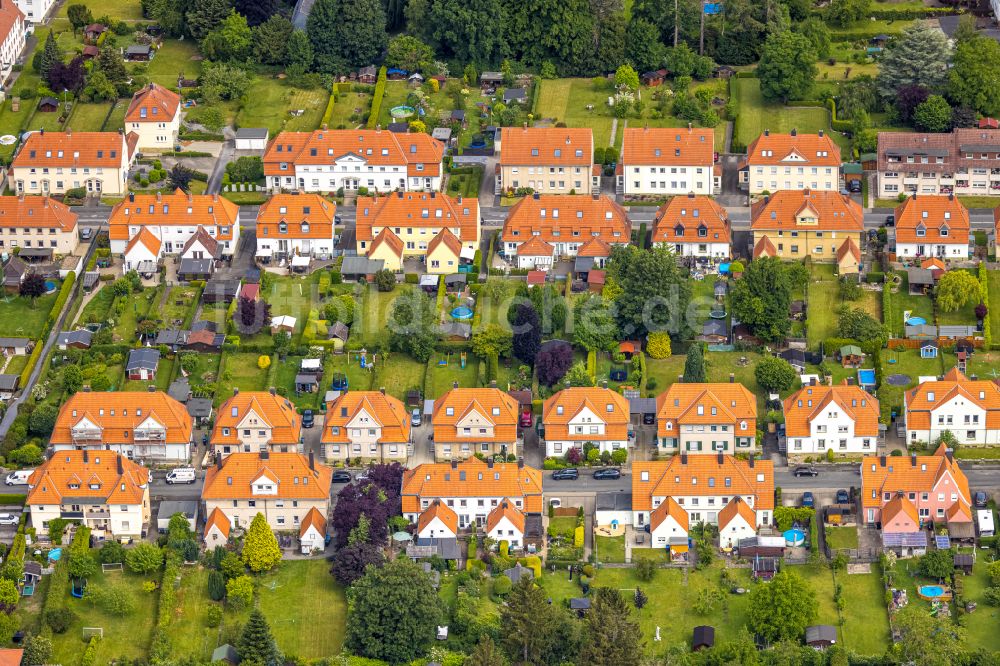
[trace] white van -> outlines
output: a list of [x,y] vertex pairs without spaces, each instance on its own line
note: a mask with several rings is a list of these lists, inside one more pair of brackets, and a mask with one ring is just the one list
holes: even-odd
[[166,483],[171,485],[179,483],[192,484],[196,481],[196,472],[195,468],[185,467],[172,470],[166,475]]
[[993,513],[990,509],[976,510],[976,522],[979,537],[990,537],[994,536],[995,532]]
[[8,486],[27,484],[29,477],[34,471],[34,469],[30,469],[26,470],[19,470],[11,472],[5,479],[5,484]]

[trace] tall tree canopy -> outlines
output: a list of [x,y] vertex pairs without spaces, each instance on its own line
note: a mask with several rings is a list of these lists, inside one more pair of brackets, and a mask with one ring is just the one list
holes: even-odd
[[371,64],[377,60],[387,45],[386,21],[382,0],[316,0],[307,21],[307,33],[313,48],[316,69],[325,73],[339,73]]
[[504,32],[506,36],[506,48],[512,56],[530,66],[539,67],[546,61],[554,63],[561,72],[578,75],[595,74],[594,63],[595,46],[593,37],[595,21],[587,0],[503,0],[506,6]]
[[783,640],[800,640],[805,630],[815,619],[818,606],[814,592],[807,581],[802,578],[798,573],[786,568],[775,575],[768,584],[755,586],[750,593],[748,619],[749,628],[768,642],[777,642]]
[[748,326],[754,335],[768,342],[778,341],[785,338],[790,328],[788,313],[791,300],[792,282],[789,269],[780,259],[773,257],[762,257],[751,262],[741,278],[737,281],[732,293],[732,305],[733,313],[740,321]]
[[817,56],[812,43],[805,35],[793,32],[785,32],[771,35],[765,43],[758,67],[758,74],[762,94],[767,99],[778,99],[785,101],[804,98],[809,95],[817,74],[816,60]]
[[592,595],[591,607],[585,619],[587,628],[583,647],[577,662],[594,666],[638,666],[643,660],[643,647],[639,625],[631,615],[632,607],[619,590],[611,588],[600,587]]
[[952,55],[952,48],[946,35],[937,27],[924,22],[918,22],[905,30],[901,38],[896,41],[894,46],[886,51],[880,60],[877,81],[880,93],[887,98],[893,99],[902,87],[914,85],[920,85],[932,90],[944,90],[948,81],[948,68]]
[[504,41],[503,33],[497,27],[503,24],[503,4],[495,0],[409,0],[405,10],[409,31],[431,46],[441,57],[459,62],[472,63],[481,68],[496,65],[501,60]]
[[691,298],[691,286],[672,253],[662,248],[643,250],[633,245],[613,247],[607,272],[620,286],[622,291],[615,297],[616,314],[621,334],[629,338],[640,337],[651,331],[664,331],[673,335],[680,334],[689,328],[688,309]]
[[953,66],[949,73],[950,83],[950,97],[954,102],[965,105],[984,115],[994,116],[1000,112],[1000,45],[993,38],[978,35],[959,42],[954,55]]
[[501,626],[505,627],[505,645],[513,663],[522,664],[556,664],[566,661],[572,661],[578,652],[580,637],[575,622],[563,606],[549,604],[546,593],[527,577],[522,577],[507,597],[507,605],[501,609]]

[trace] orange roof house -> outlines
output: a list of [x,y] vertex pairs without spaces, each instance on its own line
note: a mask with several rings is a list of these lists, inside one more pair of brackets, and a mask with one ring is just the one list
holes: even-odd
[[440,460],[469,457],[475,453],[517,455],[519,442],[518,431],[519,406],[514,398],[498,388],[459,388],[455,387],[445,392],[435,400],[432,422],[436,458]]
[[299,537],[300,543],[300,550],[302,554],[309,554],[324,549],[327,532],[327,520],[324,512],[313,506],[300,521]]
[[593,161],[593,134],[591,128],[563,128],[505,127],[501,129],[501,145],[500,166],[541,166],[586,167],[589,172]]
[[192,420],[185,406],[161,391],[149,392],[89,392],[81,391],[70,396],[60,409],[50,440],[50,446],[56,451],[85,448],[92,450],[109,449],[135,458],[188,461],[192,436]]
[[409,412],[401,401],[380,391],[347,391],[334,400],[327,403],[321,439],[328,460],[341,460],[359,458],[383,460],[387,458],[405,460],[407,453],[407,445],[411,440],[411,422]]
[[430,253],[431,244],[445,229],[460,242],[461,248],[478,249],[480,238],[480,211],[478,199],[456,197],[434,192],[398,192],[386,196],[374,197],[358,197],[357,204],[356,238],[358,255],[370,255],[374,240],[384,230],[390,230],[405,243],[405,255],[410,256],[425,256]]
[[124,122],[127,129],[138,136],[137,147],[142,150],[151,149],[169,150],[174,148],[180,128],[181,104],[180,95],[152,82],[135,92],[126,113]]
[[714,131],[709,128],[694,128],[690,126],[686,128],[624,128],[622,148],[616,172],[619,188],[626,195],[680,195],[684,194],[711,195],[715,189],[716,180],[714,166]]
[[446,463],[425,463],[404,472],[402,484],[402,513],[412,522],[438,498],[458,514],[460,529],[478,521],[485,524],[489,512],[505,499],[510,500],[516,508],[529,515],[541,513],[543,509],[542,488],[542,476],[539,470],[516,463],[502,463],[484,462],[474,456],[465,460]]
[[210,440],[212,446],[218,456],[225,456],[239,451],[255,453],[268,450],[279,452],[296,452],[300,443],[301,421],[294,406],[287,398],[268,391],[252,392],[237,392],[219,407]]
[[316,194],[302,193],[296,195],[288,194],[277,194],[267,199],[259,210],[257,220],[257,230],[258,242],[265,239],[311,239],[332,241],[334,234],[336,204]]
[[916,506],[904,495],[897,495],[887,502],[882,509],[882,526],[883,532],[894,533],[911,533],[919,531],[921,522]]
[[767,235],[762,235],[759,240],[755,243],[753,251],[753,259],[757,259],[761,257],[773,257],[777,256],[777,250],[772,242]]
[[519,547],[524,536],[526,525],[526,518],[524,512],[515,506],[511,500],[505,498],[487,515],[486,530],[488,536],[498,541],[505,540],[515,547]]
[[123,254],[143,230],[161,242],[171,244],[167,253],[180,253],[185,244],[200,226],[219,244],[222,256],[232,256],[239,237],[239,207],[231,201],[217,195],[200,195],[188,194],[179,189],[171,194],[131,194],[123,201],[115,205],[109,218],[109,235],[112,254]]
[[547,399],[543,405],[543,421],[545,429],[546,456],[562,456],[571,448],[577,448],[590,441],[599,447],[602,452],[628,447],[628,427],[630,415],[628,401],[620,394],[605,388],[589,387],[573,387],[564,389]]
[[939,380],[924,382],[904,393],[904,415],[908,442],[936,442],[947,429],[963,446],[992,445],[1000,444],[1000,386],[989,380],[971,380],[954,367]]
[[716,455],[689,455],[682,453],[665,460],[633,462],[632,479],[633,525],[641,526],[649,522],[651,512],[669,499],[674,499],[687,513],[691,522],[718,522],[721,511],[738,495],[754,513],[754,527],[771,524],[774,505],[774,476],[773,463],[769,460],[756,460],[752,453],[748,460],[720,453]]
[[382,259],[385,263],[384,265],[386,269],[396,271],[401,270],[403,257],[404,247],[403,241],[388,227],[381,230],[371,243],[367,254],[373,259]]
[[968,210],[955,195],[914,195],[902,202],[895,210],[896,224],[896,252],[898,257],[936,257],[946,260],[963,260],[969,257],[970,220]]
[[806,386],[783,400],[788,454],[825,454],[828,449],[837,453],[862,453],[875,451],[878,442],[880,409],[878,400],[859,386],[843,384],[834,386]]
[[790,133],[776,133],[766,130],[747,147],[747,156],[739,165],[740,186],[754,196],[769,192],[773,193],[784,190],[799,190],[810,189],[829,192],[839,192],[840,181],[841,153],[836,143],[821,130],[816,134],[800,133],[793,129]]
[[457,536],[458,530],[458,516],[456,512],[445,504],[441,499],[434,499],[429,507],[420,514],[417,523],[417,537],[422,538],[444,538]]
[[895,497],[902,496],[916,508],[921,522],[956,523],[971,521],[971,513],[960,508],[951,519],[948,514],[954,504],[959,503],[968,506],[971,501],[968,480],[945,446],[941,444],[933,455],[904,457],[868,456],[863,459],[861,469],[863,521],[868,524],[884,523],[882,511]]
[[651,512],[649,520],[651,531],[655,534],[660,526],[669,518],[673,519],[684,533],[677,536],[686,536],[689,526],[689,517],[687,511],[672,497],[668,497]]
[[[755,246],[755,257],[770,251],[770,246],[775,248],[775,256],[791,259],[799,259],[808,255],[814,260],[835,261],[846,239],[851,238],[858,244],[864,228],[863,211],[860,205],[848,196],[836,191],[803,190],[783,190],[762,198],[751,206],[751,225]],[[761,244],[762,239],[767,239],[769,244]]]
[[660,447],[669,451],[686,451],[692,453],[724,453],[749,452],[755,448],[757,406],[756,397],[740,383],[682,383],[673,384],[656,398],[657,412],[657,442]]
[[136,136],[131,133],[127,136],[119,132],[48,132],[40,131],[31,133],[19,151],[12,164],[12,168],[89,168],[93,169],[102,168],[120,169],[123,164],[129,164],[136,150],[128,138]]
[[159,238],[146,227],[142,227],[127,243],[124,250],[125,266],[125,271],[135,269],[144,261],[156,262],[159,258],[163,246]]
[[59,232],[72,232],[76,230],[78,216],[72,209],[61,202],[46,196],[25,196],[6,196],[0,197],[0,229],[11,229],[5,233],[14,233],[13,229],[54,229]]
[[206,520],[204,531],[204,539],[206,543],[212,545],[223,545],[228,541],[231,531],[231,525],[229,519],[222,510],[218,508],[214,508]]
[[[730,256],[731,235],[729,218],[726,209],[707,196],[688,195],[684,197],[674,197],[658,209],[654,218],[651,242],[663,244],[674,249],[675,253],[685,256]],[[703,252],[698,249],[702,245],[708,246]]]
[[861,252],[853,238],[848,237],[841,243],[836,255],[836,259],[839,275],[844,275],[855,274],[860,270]]
[[[207,468],[201,500],[223,501],[251,499],[269,493],[267,497],[286,500],[317,500],[325,502],[329,500],[332,469],[323,465],[318,465],[302,454],[281,452],[265,453],[252,452],[248,453],[235,453],[219,460],[217,464]],[[256,487],[264,477],[273,485],[270,491]],[[226,505],[219,505],[224,511]]]

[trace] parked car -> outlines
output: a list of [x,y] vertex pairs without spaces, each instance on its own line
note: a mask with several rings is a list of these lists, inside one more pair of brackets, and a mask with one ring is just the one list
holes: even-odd
[[533,423],[533,415],[531,409],[527,408],[521,412],[519,421],[519,425],[523,428],[530,428]]
[[793,475],[796,477],[805,477],[803,476],[815,477],[819,475],[819,471],[816,467],[810,466],[797,466],[793,471]]
[[605,468],[596,470],[593,474],[593,478],[596,480],[616,480],[621,478],[621,471],[616,468]]
[[352,479],[350,472],[343,470],[334,470],[331,477],[333,483],[349,483]]
[[18,525],[19,519],[16,515],[9,513],[0,513],[0,525]]
[[576,480],[579,476],[579,471],[575,468],[565,468],[553,472],[552,477],[553,480]]
[[806,491],[802,493],[801,505],[802,507],[813,508],[814,506],[814,494],[810,491]]
[[165,480],[168,485],[183,483],[184,484],[193,484],[196,479],[196,472],[194,468],[190,467],[182,467],[174,469],[167,473]]
[[202,437],[202,444],[203,446],[207,446],[209,442],[209,437],[208,433],[204,433]]
[[836,492],[836,504],[846,504],[850,503],[850,496],[847,490],[841,489]]
[[862,193],[862,184],[860,180],[852,180],[848,182],[847,188],[849,192],[854,193]]
[[308,429],[314,427],[315,419],[313,410],[307,409],[303,411],[302,418],[302,427]]
[[889,227],[893,227],[894,225],[895,220],[894,215],[891,214],[886,216],[884,226]]
[[421,412],[419,408],[413,408],[411,415],[411,426],[420,426],[422,423],[422,417]]
[[80,236],[81,240],[88,241],[92,238],[92,229],[88,227],[81,228]]
[[974,493],[974,506],[978,508],[985,508],[987,505],[989,500],[989,496],[986,492],[978,491]]
[[27,483],[29,477],[34,471],[34,469],[30,469],[26,470],[17,470],[9,473],[5,479],[5,484],[9,486],[16,485],[23,485]]
[[643,424],[648,425],[654,425],[656,421],[656,417],[655,413],[648,413],[643,413]]

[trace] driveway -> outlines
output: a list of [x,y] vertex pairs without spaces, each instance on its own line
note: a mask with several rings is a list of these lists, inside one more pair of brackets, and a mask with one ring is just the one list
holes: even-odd
[[221,184],[226,165],[231,161],[233,161],[235,156],[235,140],[231,138],[224,142],[215,163],[214,168],[209,177],[207,184],[206,193],[213,194],[220,192],[221,188]]

